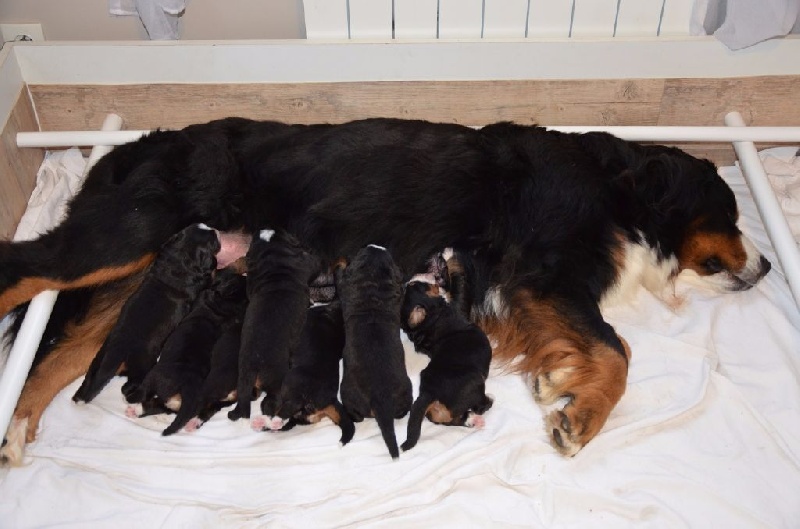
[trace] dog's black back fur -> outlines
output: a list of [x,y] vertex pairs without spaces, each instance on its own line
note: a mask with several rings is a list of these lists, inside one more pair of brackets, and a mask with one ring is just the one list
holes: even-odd
[[345,327],[344,369],[341,387],[341,398],[344,406],[355,422],[374,416],[379,426],[385,443],[392,457],[397,458],[399,454],[394,428],[394,419],[403,417],[409,410],[413,399],[411,382],[406,371],[403,348],[400,336],[400,306],[402,302],[402,275],[388,251],[368,245],[359,251],[345,269],[337,269],[337,285],[341,302]]
[[138,289],[126,302],[118,320],[90,367],[85,379],[73,398],[77,401],[91,402],[123,365],[128,379],[122,390],[129,396],[139,385],[155,363],[167,337],[188,312],[197,296],[206,286],[216,265],[215,253],[220,249],[215,231],[191,225],[172,237],[162,249]]
[[438,287],[415,281],[407,284],[401,314],[401,321],[404,330],[415,345],[418,351],[430,356],[431,360],[421,374],[419,395],[412,407],[409,419],[407,440],[402,445],[403,450],[410,450],[418,442],[422,422],[431,405],[436,403],[442,407],[443,417],[430,417],[437,422],[452,425],[465,425],[469,413],[482,414],[491,407],[492,401],[485,393],[485,381],[488,375],[492,354],[492,350],[488,339],[481,329],[469,322],[439,294]]
[[254,238],[247,255],[247,286],[248,302],[243,325],[241,346],[239,358],[239,378],[237,386],[237,407],[228,413],[232,420],[250,416],[250,403],[253,397],[253,389],[257,387],[266,393],[261,405],[263,414],[270,416],[275,414],[276,401],[284,378],[290,367],[290,353],[296,343],[304,324],[309,304],[309,284],[322,270],[321,261],[287,232],[280,230],[269,235]]

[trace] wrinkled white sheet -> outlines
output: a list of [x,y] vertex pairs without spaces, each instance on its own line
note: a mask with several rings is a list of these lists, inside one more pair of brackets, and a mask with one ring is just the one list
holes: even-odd
[[[338,428],[328,422],[281,433],[255,433],[244,422],[230,423],[222,412],[196,432],[161,438],[167,419],[155,417],[133,420],[126,417],[118,378],[90,405],[77,406],[70,400],[78,381],[60,394],[44,415],[38,440],[29,447],[26,466],[0,473],[0,526],[14,528],[57,526],[66,528],[189,527],[193,528],[456,527],[646,527],[793,528],[800,520],[800,316],[779,270],[772,271],[754,290],[724,296],[690,287],[691,280],[680,280],[678,290],[689,296],[684,307],[675,313],[642,289],[633,304],[605,312],[633,349],[628,390],[601,433],[572,459],[562,458],[547,444],[542,414],[520,377],[494,372],[486,385],[496,399],[482,431],[423,424],[423,435],[417,447],[392,462],[373,420],[358,424],[354,441],[341,449]],[[744,232],[777,264],[743,179],[735,167],[720,171],[738,195]],[[426,359],[407,348],[407,361],[415,386]],[[793,164],[791,150],[777,149],[768,154],[786,166]],[[397,421],[398,439],[404,439],[405,419]],[[800,179],[800,170],[781,177]]]

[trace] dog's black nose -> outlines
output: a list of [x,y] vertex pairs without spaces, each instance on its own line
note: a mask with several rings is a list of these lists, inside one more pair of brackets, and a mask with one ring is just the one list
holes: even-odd
[[762,255],[760,258],[760,267],[761,271],[760,276],[761,277],[765,276],[771,269],[771,262]]

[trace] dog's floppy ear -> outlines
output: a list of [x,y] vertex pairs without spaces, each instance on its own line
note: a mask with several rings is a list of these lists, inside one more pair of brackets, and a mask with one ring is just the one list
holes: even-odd
[[421,305],[416,305],[411,311],[409,317],[408,323],[410,328],[414,328],[423,322],[427,314],[425,308]]

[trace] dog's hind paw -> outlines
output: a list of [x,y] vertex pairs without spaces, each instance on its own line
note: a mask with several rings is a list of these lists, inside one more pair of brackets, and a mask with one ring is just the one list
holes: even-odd
[[140,403],[134,403],[136,404],[131,404],[126,407],[125,413],[126,417],[131,418],[138,418],[142,416],[144,412],[143,405]]
[[21,419],[13,418],[10,424],[2,445],[0,449],[0,464],[11,466],[21,466],[23,461],[26,439],[26,433],[29,419],[27,417]]
[[188,433],[192,433],[198,429],[204,424],[202,420],[198,417],[193,417],[195,418],[190,419],[184,427],[184,431]]
[[465,426],[472,428],[481,429],[485,427],[485,418],[481,415],[470,412],[465,422]]
[[250,422],[251,429],[258,432],[264,431],[269,429],[269,422],[267,417],[263,415],[258,415],[260,416],[253,417]]

